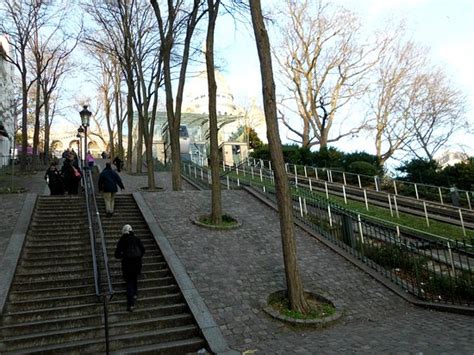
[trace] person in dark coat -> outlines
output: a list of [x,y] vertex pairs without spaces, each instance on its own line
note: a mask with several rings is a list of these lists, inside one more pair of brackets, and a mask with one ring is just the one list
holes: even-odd
[[48,181],[48,185],[50,190],[50,194],[53,195],[64,195],[64,184],[63,179],[61,175],[61,173],[57,168],[57,164],[56,162],[52,162],[47,170],[45,174],[44,179]]
[[116,156],[113,161],[113,163],[116,167],[117,171],[120,172],[122,167],[122,161],[119,156]]
[[80,181],[82,173],[81,173],[80,169],[77,164],[74,160],[74,156],[72,154],[68,154],[66,158],[63,163],[63,165],[61,169],[61,173],[63,177],[64,181],[65,188],[69,195],[77,195]]
[[117,259],[121,259],[121,268],[123,277],[126,283],[127,305],[127,311],[133,311],[133,310],[138,293],[138,285],[137,281],[138,277],[141,273],[142,267],[142,258],[145,252],[145,248],[141,240],[134,234],[130,225],[127,224],[122,227],[122,235],[117,245],[114,255]]
[[124,186],[119,175],[112,169],[110,163],[106,163],[105,169],[100,173],[99,178],[98,186],[100,191],[102,191],[105,204],[106,213],[108,217],[112,216],[114,212],[114,203],[115,195],[118,190],[118,185],[123,191]]

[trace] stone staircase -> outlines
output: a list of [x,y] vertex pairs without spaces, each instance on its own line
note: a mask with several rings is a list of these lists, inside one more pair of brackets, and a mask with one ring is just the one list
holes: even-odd
[[[119,195],[115,199],[115,214],[111,217],[102,217],[102,224],[105,234],[113,287],[115,294],[109,306],[109,318],[110,350],[129,353],[167,353],[174,354],[194,352],[206,347],[207,345],[179,289],[132,195]],[[130,224],[134,232],[142,241],[146,249],[143,264],[142,274],[139,278],[138,285],[138,299],[133,312],[126,312],[126,301],[125,284],[121,275],[120,261],[114,258],[115,247],[121,235],[121,229],[124,224]],[[103,198],[98,198],[98,205],[101,216],[105,216],[105,208]]]
[[[103,303],[99,302],[95,292],[92,262],[84,197],[62,197],[40,196],[38,201],[0,323],[0,353],[70,353],[106,353]],[[117,195],[116,200],[116,212],[112,218],[102,217],[115,295],[108,304],[109,341],[111,353],[164,353],[175,354],[195,352],[208,346],[140,212],[132,195]],[[142,275],[139,279],[139,296],[134,312],[127,312],[125,289],[121,276],[120,261],[113,258],[115,246],[119,238],[122,225],[131,224],[137,236],[141,238],[146,248]],[[101,216],[105,216],[103,199],[99,197],[98,202]]]
[[0,353],[9,352],[31,353],[52,352],[64,352],[66,348],[78,349],[81,344],[93,342],[103,343],[104,333],[102,325],[101,308],[95,293],[91,253],[84,199],[80,197],[62,197],[40,196],[38,201],[9,294],[0,325]]

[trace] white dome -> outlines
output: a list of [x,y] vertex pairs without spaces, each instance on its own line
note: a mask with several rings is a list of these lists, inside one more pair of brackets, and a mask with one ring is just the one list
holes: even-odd
[[[196,77],[191,78],[185,86],[185,92],[183,106],[183,112],[204,114],[208,114],[208,96],[207,73],[206,71],[200,71]],[[236,106],[234,103],[234,98],[229,86],[226,81],[223,75],[217,71],[215,71],[217,90],[217,115],[237,115],[238,111]]]

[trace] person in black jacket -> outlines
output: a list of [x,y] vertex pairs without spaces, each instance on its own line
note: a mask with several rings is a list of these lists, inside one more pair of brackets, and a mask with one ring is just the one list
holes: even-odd
[[77,195],[82,174],[77,164],[74,160],[74,156],[72,154],[68,154],[62,165],[61,173],[64,180],[65,188],[69,195]]
[[50,194],[53,195],[64,195],[64,186],[63,179],[60,172],[57,168],[57,164],[54,160],[50,165],[45,174],[44,179],[48,181],[48,185],[50,190]]
[[109,217],[113,215],[114,211],[114,203],[115,195],[118,190],[118,185],[123,191],[124,186],[119,175],[112,169],[110,163],[106,163],[105,169],[100,173],[99,178],[98,186],[100,191],[102,191],[105,204],[106,211],[106,215]]
[[114,254],[116,258],[121,260],[122,275],[126,283],[127,305],[127,311],[133,311],[138,291],[137,279],[141,272],[142,266],[142,258],[145,252],[144,246],[141,240],[136,236],[134,234],[130,225],[127,224],[122,227],[122,235],[118,243]]

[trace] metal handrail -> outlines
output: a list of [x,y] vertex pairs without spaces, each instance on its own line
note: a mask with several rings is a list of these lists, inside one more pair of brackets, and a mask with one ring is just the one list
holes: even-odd
[[[93,267],[94,277],[94,281],[96,294],[99,298],[101,294],[100,285],[99,272],[97,263],[97,259],[95,247],[95,234],[93,228],[92,219],[92,215],[90,210],[89,191],[88,180],[90,180],[86,178],[87,172],[81,169],[82,173],[82,178],[83,184],[85,191],[86,207],[88,222],[89,233],[90,241],[92,256]],[[82,161],[80,165],[82,169]]]
[[[108,319],[108,303],[113,297],[114,293],[111,280],[110,271],[105,240],[99,212],[98,211],[96,198],[92,180],[92,175],[91,170],[85,170],[83,174],[83,180],[85,191],[87,209],[89,228],[91,236],[91,243],[93,259],[94,275],[96,283],[96,295],[100,298],[102,298],[104,318],[105,342],[106,350],[106,354],[109,354],[110,350],[109,330]],[[97,265],[95,249],[96,235],[96,231],[101,239],[102,258],[104,266],[107,283],[107,291],[103,293],[98,284],[99,282],[100,271]],[[93,214],[95,217],[95,230],[93,227],[92,218]]]

